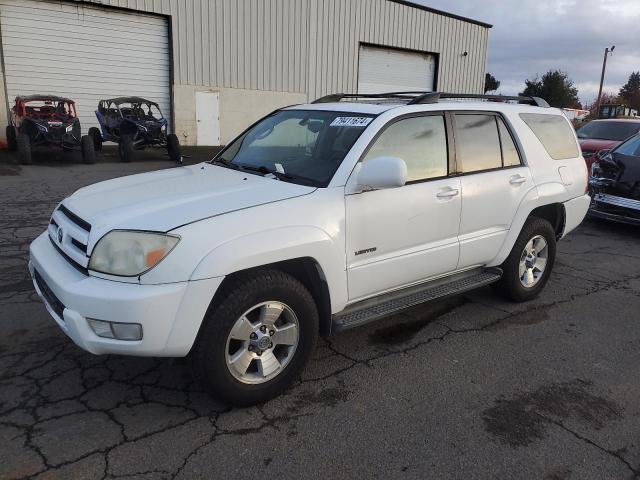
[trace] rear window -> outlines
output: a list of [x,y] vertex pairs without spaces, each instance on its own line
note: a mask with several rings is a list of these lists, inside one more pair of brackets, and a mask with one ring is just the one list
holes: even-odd
[[555,160],[559,160],[578,157],[579,153],[573,129],[564,116],[559,115],[523,113],[519,116],[529,127],[543,145],[549,155]]

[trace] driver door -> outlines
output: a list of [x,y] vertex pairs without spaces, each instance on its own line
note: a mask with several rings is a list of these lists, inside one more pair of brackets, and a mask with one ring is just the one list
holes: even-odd
[[349,300],[355,301],[416,283],[454,271],[457,267],[459,251],[458,233],[461,209],[460,178],[449,178],[449,148],[445,118],[442,112],[401,118],[387,125],[369,147],[361,162],[380,156],[392,156],[402,158],[407,165],[407,185],[398,188],[370,191],[346,195],[346,239]]

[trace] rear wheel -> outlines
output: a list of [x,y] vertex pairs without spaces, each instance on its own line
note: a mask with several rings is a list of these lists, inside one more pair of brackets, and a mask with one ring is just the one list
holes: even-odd
[[234,405],[246,406],[264,402],[279,394],[295,380],[308,360],[317,339],[318,329],[318,312],[311,294],[298,280],[283,272],[272,270],[264,270],[253,274],[239,276],[223,287],[221,301],[206,314],[198,339],[190,356],[195,375],[202,382],[219,398]]
[[97,151],[101,151],[102,147],[102,136],[100,130],[96,127],[91,127],[90,129],[89,127],[88,135],[92,138],[94,146],[94,150]]
[[503,276],[496,286],[500,292],[512,300],[520,302],[529,300],[534,298],[542,291],[548,280],[554,264],[556,252],[556,242],[555,231],[549,222],[540,218],[532,217],[525,224],[513,247],[511,252],[503,264]]
[[179,163],[182,161],[181,149],[177,135],[173,134],[169,134],[167,137],[167,149],[170,160]]
[[30,139],[28,135],[24,134],[19,134],[16,140],[20,163],[26,165],[32,163],[32,156]]
[[121,161],[126,162],[131,162],[133,156],[134,150],[133,145],[133,141],[131,137],[127,135],[125,135],[120,138],[119,145],[119,154]]
[[6,128],[6,132],[7,146],[9,151],[16,151],[17,147],[17,137],[16,128],[12,125],[8,125]]
[[85,135],[81,137],[81,147],[83,159],[84,163],[91,164],[95,163],[95,155],[94,142],[90,135]]

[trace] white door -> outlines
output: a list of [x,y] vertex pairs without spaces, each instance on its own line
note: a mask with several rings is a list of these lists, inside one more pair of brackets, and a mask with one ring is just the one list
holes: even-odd
[[458,114],[454,116],[456,130],[455,134],[458,166],[461,173],[462,206],[459,237],[460,243],[460,257],[458,268],[464,268],[486,264],[495,258],[505,239],[517,210],[523,198],[531,188],[535,188],[529,169],[523,165],[510,133],[501,117],[497,115],[477,113],[479,114]]
[[122,96],[140,96],[158,103],[165,118],[171,120],[170,83],[170,55],[168,25],[165,17],[100,7],[77,2],[58,2],[27,0],[0,0],[0,22],[7,94],[9,104],[19,95],[48,94],[69,97],[75,101],[84,134],[92,126],[98,125],[95,113],[99,100]]
[[[450,272],[457,267],[459,248],[457,236],[459,226],[461,202],[459,177],[447,178],[448,159],[444,117],[440,115],[430,115],[399,120],[387,127],[373,144],[362,162],[381,156],[396,156],[407,162],[408,184],[399,188],[364,192],[346,196],[346,239],[349,300],[354,301]],[[356,178],[350,178],[349,183],[353,184]]]
[[436,60],[432,54],[403,51],[379,47],[361,46],[359,52],[358,89],[358,93],[380,93],[398,91],[434,91],[434,84]]
[[202,146],[216,146],[220,145],[219,99],[219,94],[211,92],[196,92],[196,111],[197,133],[197,145]]

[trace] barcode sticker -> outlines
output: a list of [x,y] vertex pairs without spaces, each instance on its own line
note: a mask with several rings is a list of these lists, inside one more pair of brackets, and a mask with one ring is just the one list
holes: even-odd
[[373,119],[370,117],[336,117],[330,125],[332,127],[364,127],[368,125]]

